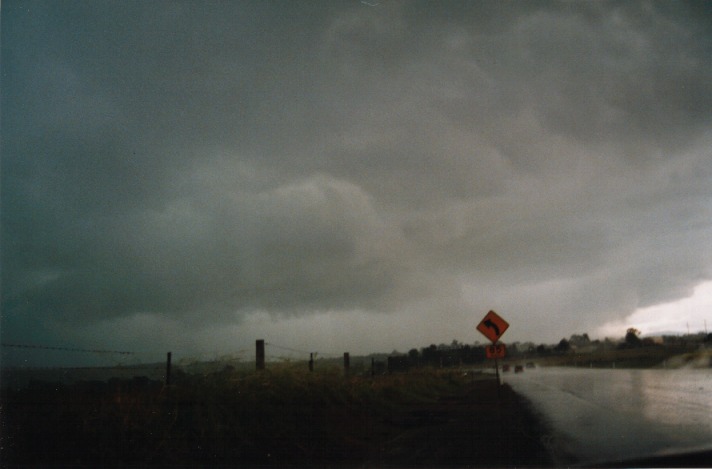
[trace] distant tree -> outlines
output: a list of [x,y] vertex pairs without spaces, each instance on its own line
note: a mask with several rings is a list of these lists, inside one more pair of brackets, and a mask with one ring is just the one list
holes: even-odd
[[639,336],[641,332],[635,328],[628,328],[625,337],[625,344],[629,347],[639,347],[643,345],[643,344]]
[[421,353],[422,359],[425,363],[434,364],[439,362],[439,352],[437,346],[432,343],[429,347],[423,348]]
[[508,345],[507,346],[507,354],[511,359],[511,357],[515,357],[519,355],[521,355],[520,346],[520,342],[516,341],[518,342],[513,342]]
[[465,343],[458,352],[461,359],[464,363],[473,364],[476,360],[474,350],[472,346]]
[[617,348],[619,342],[609,337],[605,337],[603,344],[603,349],[606,350]]
[[417,363],[420,356],[420,355],[417,349],[413,348],[414,349],[409,350],[408,354],[409,360],[410,358],[411,363]]
[[556,352],[560,352],[561,353],[569,351],[571,347],[569,341],[567,341],[564,337],[554,349]]
[[536,352],[541,355],[547,354],[549,351],[546,345],[542,344],[540,344],[540,345],[536,347]]
[[574,346],[579,347],[585,346],[590,344],[590,339],[587,333],[585,333],[581,335],[577,334],[573,334],[569,339],[569,341],[570,345]]

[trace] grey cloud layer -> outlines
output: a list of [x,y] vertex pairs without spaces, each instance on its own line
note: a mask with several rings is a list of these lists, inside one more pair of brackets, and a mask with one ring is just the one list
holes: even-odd
[[235,322],[244,314],[264,309],[282,317],[326,310],[393,312],[425,304],[445,314],[477,305],[502,305],[543,338],[555,322],[563,327],[584,329],[642,306],[686,295],[700,280],[712,277],[712,126],[712,38],[709,12],[694,4],[596,2],[588,4],[486,2],[463,7],[413,2],[387,2],[372,8],[358,2],[298,3],[71,3],[61,7],[51,3],[17,3],[3,7],[3,89],[2,256],[4,335],[21,334],[27,324],[87,322],[145,313]]

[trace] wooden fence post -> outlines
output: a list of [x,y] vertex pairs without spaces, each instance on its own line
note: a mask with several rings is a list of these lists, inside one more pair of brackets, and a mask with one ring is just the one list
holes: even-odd
[[165,385],[168,386],[171,384],[171,366],[172,352],[167,352],[166,370],[165,379]]
[[310,356],[308,364],[309,366],[309,371],[312,372],[313,372],[314,368],[314,364],[313,353],[310,353]]
[[256,370],[265,370],[265,341],[261,339],[256,341]]
[[347,376],[349,374],[350,368],[350,356],[348,352],[346,352],[343,354],[344,366],[344,372]]

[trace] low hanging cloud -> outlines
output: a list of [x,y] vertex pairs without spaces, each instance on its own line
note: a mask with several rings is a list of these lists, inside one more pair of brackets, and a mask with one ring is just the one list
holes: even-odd
[[466,326],[466,314],[500,307],[520,328],[514,339],[551,340],[629,315],[636,309],[688,296],[699,283],[712,277],[712,72],[709,12],[697,4],[648,2],[563,4],[484,3],[462,6],[390,1],[372,7],[359,2],[316,4],[72,3],[60,7],[51,2],[16,3],[3,6],[3,62],[2,281],[3,337],[20,340],[83,340],[67,332],[148,317],[213,328],[265,314],[279,322],[339,315],[407,319],[415,332],[398,340],[421,340],[429,326],[437,337]]

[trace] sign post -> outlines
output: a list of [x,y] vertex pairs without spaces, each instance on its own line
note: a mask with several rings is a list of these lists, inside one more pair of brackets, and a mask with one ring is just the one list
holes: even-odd
[[476,327],[479,331],[492,342],[492,345],[488,345],[486,349],[486,354],[487,358],[493,358],[495,362],[495,368],[497,383],[501,385],[497,359],[506,357],[506,348],[504,344],[497,344],[499,339],[509,327],[509,324],[495,312],[490,310]]

